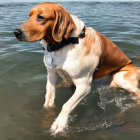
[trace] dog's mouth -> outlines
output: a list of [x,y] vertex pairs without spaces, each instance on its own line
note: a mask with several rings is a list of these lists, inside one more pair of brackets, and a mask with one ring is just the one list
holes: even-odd
[[14,34],[19,41],[27,41],[27,38],[24,32],[21,28],[17,28],[14,30]]

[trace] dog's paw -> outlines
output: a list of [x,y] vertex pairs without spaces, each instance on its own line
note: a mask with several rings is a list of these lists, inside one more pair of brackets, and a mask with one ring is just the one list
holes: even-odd
[[52,125],[51,128],[51,133],[56,134],[63,133],[64,132],[66,127],[67,127],[67,118],[63,118],[65,117],[57,119],[56,120]]
[[57,122],[53,123],[53,125],[51,127],[51,133],[56,134],[64,132],[65,128],[66,127],[62,124],[57,124]]
[[52,104],[44,103],[43,108],[48,109],[52,109],[56,108],[55,104]]

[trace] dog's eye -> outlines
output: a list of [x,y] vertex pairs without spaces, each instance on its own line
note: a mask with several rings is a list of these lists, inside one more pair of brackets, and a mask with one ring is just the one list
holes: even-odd
[[39,15],[37,15],[37,21],[41,21],[45,19],[43,16]]

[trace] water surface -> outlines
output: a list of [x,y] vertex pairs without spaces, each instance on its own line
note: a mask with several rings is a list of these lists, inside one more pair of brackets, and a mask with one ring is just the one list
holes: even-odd
[[[60,111],[63,104],[68,100],[72,93],[66,88],[57,89],[56,99],[55,101],[57,108],[51,111],[47,111],[42,108],[44,102],[46,79],[46,70],[43,63],[43,51],[39,43],[40,42],[30,43],[18,42],[13,34],[13,30],[24,21],[28,19],[28,14],[30,9],[38,3],[4,3],[0,5],[0,140],[51,140],[55,139],[86,140],[133,140],[140,140],[140,106],[136,105],[135,101],[133,101],[129,95],[129,93],[121,89],[110,89],[106,86],[99,86],[99,83],[96,83],[91,92],[78,106],[72,113],[70,116],[70,125],[65,136],[58,136],[54,137],[49,133],[49,129],[53,121]],[[84,21],[86,25],[94,28],[109,38],[121,48],[130,59],[140,68],[140,2],[122,3],[118,2],[114,3],[74,2],[62,2],[63,6],[72,14],[79,16]]]

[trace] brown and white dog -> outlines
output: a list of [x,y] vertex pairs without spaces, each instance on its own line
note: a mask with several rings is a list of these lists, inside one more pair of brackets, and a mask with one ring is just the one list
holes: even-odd
[[[56,83],[58,75],[62,77],[65,83],[68,83],[68,85],[75,85],[76,89],[74,93],[70,99],[63,105],[62,110],[51,127],[51,131],[55,133],[63,132],[68,124],[68,119],[69,115],[72,111],[85,96],[89,93],[91,88],[91,84],[93,80],[101,78],[108,75],[111,79],[110,86],[120,87],[126,90],[135,95],[140,96],[140,89],[139,91],[138,86],[140,75],[140,71],[132,62],[113,42],[103,35],[99,33],[94,29],[90,27],[86,27],[83,21],[80,20],[77,16],[71,15],[59,4],[48,2],[44,2],[36,6],[30,11],[29,20],[24,23],[16,29],[15,29],[14,33],[18,40],[22,41],[33,42],[41,40],[42,45],[44,49],[44,63],[48,71],[45,100],[44,107],[46,108],[50,108],[54,106],[55,92]],[[50,45],[52,50],[55,45],[62,42],[63,40],[67,40],[70,38],[77,38],[79,42],[75,43],[66,44],[61,48],[54,51],[48,51],[48,44]],[[79,37],[84,28],[86,34],[82,37]]]

